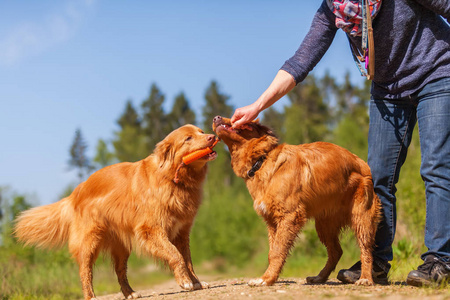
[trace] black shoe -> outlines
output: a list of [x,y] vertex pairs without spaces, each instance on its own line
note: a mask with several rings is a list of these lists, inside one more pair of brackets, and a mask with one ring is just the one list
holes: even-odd
[[414,270],[409,273],[405,282],[409,285],[416,286],[430,286],[438,284],[445,284],[449,282],[450,278],[450,256],[443,257],[439,257],[432,255],[428,255],[425,259],[423,264],[419,266],[417,270]]
[[[361,274],[361,262],[359,261],[349,269],[344,269],[340,270],[337,276],[337,279],[344,283],[355,283],[360,278]],[[385,262],[385,268],[380,267],[380,265],[374,261],[373,265],[372,272],[373,281],[378,284],[386,285],[389,283],[387,277],[388,272],[390,268],[390,264]]]

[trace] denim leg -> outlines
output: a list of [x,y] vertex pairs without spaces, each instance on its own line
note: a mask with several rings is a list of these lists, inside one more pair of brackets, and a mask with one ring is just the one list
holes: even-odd
[[450,256],[450,78],[446,78],[429,84],[418,94],[417,116],[418,120],[421,149],[421,156],[422,160],[421,169],[421,174],[425,183],[426,193],[426,208],[425,243],[428,251],[422,255],[422,258],[429,254],[434,254],[440,256]]
[[374,258],[379,261],[387,262],[393,260],[392,245],[396,229],[396,184],[398,181],[401,167],[405,161],[408,148],[410,144],[413,130],[416,123],[416,112],[415,105],[408,99],[404,99],[396,101],[379,100],[373,99],[370,103],[370,119],[368,149],[368,163],[371,169],[375,191],[382,203],[382,220],[378,227],[375,241]]

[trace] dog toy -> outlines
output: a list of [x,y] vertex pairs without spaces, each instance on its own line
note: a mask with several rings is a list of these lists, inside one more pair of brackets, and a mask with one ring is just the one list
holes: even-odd
[[182,161],[176,170],[175,177],[173,181],[176,183],[180,182],[179,181],[178,174],[180,168],[193,162],[213,152],[213,150],[212,150],[220,140],[218,137],[213,144],[212,146],[207,147],[203,149],[197,150],[186,155],[182,157]]
[[187,165],[201,158],[202,157],[207,155],[213,152],[212,147],[214,147],[214,145],[211,147],[206,147],[208,148],[198,150],[186,155],[182,158],[183,163],[186,165]]

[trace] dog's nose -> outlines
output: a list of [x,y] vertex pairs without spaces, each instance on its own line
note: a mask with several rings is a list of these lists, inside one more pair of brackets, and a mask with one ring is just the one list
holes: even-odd
[[207,141],[210,142],[216,141],[214,140],[216,139],[215,135],[213,135],[211,134],[207,136]]
[[220,116],[216,116],[215,118],[214,116],[213,122],[216,123],[220,122],[222,119],[222,117]]

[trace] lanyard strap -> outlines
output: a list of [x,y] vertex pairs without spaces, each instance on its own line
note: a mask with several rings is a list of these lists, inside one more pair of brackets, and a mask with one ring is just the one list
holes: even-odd
[[[362,45],[361,43],[362,54],[356,46],[352,41],[348,34],[347,36],[349,40],[353,58],[362,76],[367,77],[368,80],[372,80],[374,75],[375,67],[375,62],[373,34],[372,22],[370,10],[369,5],[369,0],[360,0],[360,5],[362,13]],[[362,63],[365,63],[363,67]]]
[[373,36],[372,20],[368,0],[362,0],[365,1],[367,30],[368,38],[367,36],[368,46],[368,51],[366,50],[368,57],[366,57],[366,68],[368,71],[368,80],[373,80],[375,69],[375,50]]

